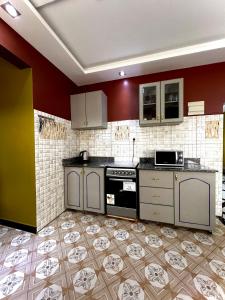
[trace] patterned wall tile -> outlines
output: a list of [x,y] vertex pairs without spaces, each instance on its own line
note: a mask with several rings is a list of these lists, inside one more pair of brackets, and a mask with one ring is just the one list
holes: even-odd
[[[36,178],[36,198],[37,220],[37,225],[38,231],[64,211],[64,173],[62,163],[62,159],[74,156],[78,153],[76,152],[77,146],[77,132],[71,130],[71,122],[64,119],[35,110],[34,109],[35,131],[35,156]],[[46,133],[44,137],[39,132],[39,115],[54,119],[55,124],[60,124],[59,129],[56,125],[53,131],[61,130],[63,127],[63,132],[66,132],[66,136],[62,137],[61,135],[54,134],[54,139],[50,133],[49,139]]]
[[[144,157],[153,156],[156,149],[183,150],[185,157],[201,158],[201,164],[218,170],[216,177],[216,215],[222,215],[222,170],[223,148],[223,114],[220,115],[211,115],[184,117],[184,122],[178,125],[144,127],[140,127],[138,120],[132,120],[112,122],[108,122],[108,128],[101,130],[79,131],[77,142],[77,151],[88,150],[91,156],[112,156],[119,160],[131,160],[133,155],[133,138],[135,138],[134,154],[134,158],[137,162],[140,157]],[[206,127],[207,122],[216,122],[219,124],[218,131],[218,138],[207,138],[205,134]],[[116,134],[119,130],[129,132],[129,136],[121,134],[119,139]]]
[[[221,215],[222,211],[222,171],[223,149],[223,115],[198,116],[188,117],[184,117],[184,122],[178,125],[149,127],[140,127],[138,120],[131,120],[115,122],[108,122],[108,129],[81,131],[75,131],[71,130],[71,122],[39,111],[34,110],[35,124],[35,149],[36,171],[37,220],[37,225],[38,229],[42,228],[61,213],[64,209],[64,196],[62,159],[77,155],[79,151],[86,150],[93,156],[113,156],[119,160],[131,160],[133,155],[133,138],[135,138],[134,153],[134,158],[136,161],[141,157],[154,156],[154,149],[171,149],[184,150],[184,157],[200,157],[202,164],[215,169],[219,171],[216,176],[216,211],[217,215]],[[39,133],[39,120],[38,115],[41,115],[52,118],[66,128],[67,136],[66,140],[52,139],[42,139]],[[205,132],[207,122],[219,122],[218,134],[219,138],[206,138]],[[119,127],[124,133],[117,139],[115,135]]]

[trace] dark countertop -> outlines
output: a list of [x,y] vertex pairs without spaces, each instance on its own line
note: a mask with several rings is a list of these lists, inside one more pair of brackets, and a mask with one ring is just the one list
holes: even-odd
[[184,167],[166,167],[155,166],[153,158],[140,158],[140,162],[137,166],[137,163],[121,162],[114,161],[114,157],[89,157],[89,161],[85,163],[81,162],[79,157],[75,157],[67,159],[63,159],[62,163],[64,167],[86,167],[95,168],[116,167],[133,168],[137,167],[137,169],[142,170],[166,171],[183,172],[203,172],[214,173],[219,171],[209,168],[200,164],[200,159],[189,158],[191,159],[186,158],[185,161]]
[[100,168],[104,168],[114,162],[114,158],[112,157],[89,157],[89,160],[86,162],[82,162],[79,157],[72,157],[74,158],[64,159],[63,158],[62,163],[64,167],[90,167],[94,168],[96,167]]
[[185,172],[201,172],[214,173],[218,172],[217,170],[204,166],[200,164],[200,159],[195,159],[189,158],[191,159],[185,159],[185,162],[183,167],[156,166],[154,164],[154,160],[151,158],[147,159],[140,159],[140,162],[137,168],[137,169],[141,170],[145,170],[164,171]]
[[79,157],[73,157],[75,158],[63,159],[62,163],[64,167],[89,167],[96,168],[100,167],[101,168],[108,167],[117,168],[115,167],[126,168],[136,168],[138,164],[137,162],[135,163],[127,161],[116,161],[115,162],[114,157],[89,157],[89,160],[86,162],[82,162]]

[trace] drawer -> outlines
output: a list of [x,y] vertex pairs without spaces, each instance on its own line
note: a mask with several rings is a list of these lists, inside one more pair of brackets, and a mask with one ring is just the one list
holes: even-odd
[[148,187],[140,187],[140,194],[139,201],[143,203],[150,204],[154,204],[167,205],[174,206],[173,195],[173,189],[156,188]]
[[160,222],[168,223],[170,224],[174,224],[174,207],[166,206],[155,205],[140,203],[140,219],[145,220]]
[[156,171],[140,170],[139,175],[139,182],[140,186],[163,187],[161,188],[173,188],[173,172],[167,171]]

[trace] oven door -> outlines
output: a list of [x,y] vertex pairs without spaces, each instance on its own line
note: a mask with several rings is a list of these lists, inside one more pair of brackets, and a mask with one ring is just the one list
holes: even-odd
[[136,209],[136,179],[129,178],[124,178],[106,177],[106,205],[109,206],[114,206],[128,208]]

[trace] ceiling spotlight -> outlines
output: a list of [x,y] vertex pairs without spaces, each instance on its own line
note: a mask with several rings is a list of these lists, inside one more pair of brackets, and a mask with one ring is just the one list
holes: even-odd
[[12,17],[15,18],[19,16],[20,15],[21,15],[17,9],[16,9],[9,1],[4,3],[0,6]]
[[120,78],[121,77],[124,77],[126,75],[124,71],[122,69],[119,73]]

